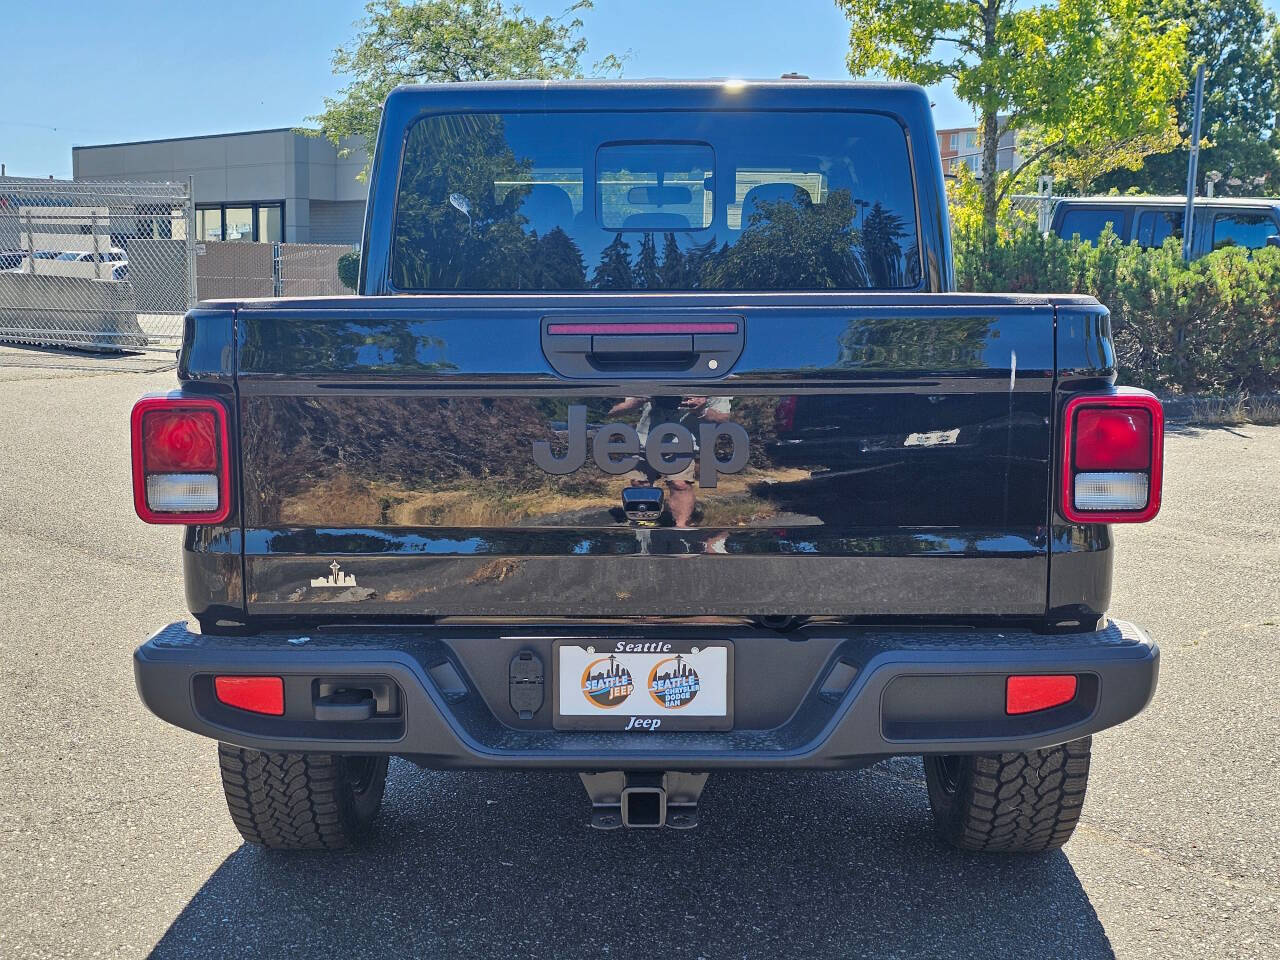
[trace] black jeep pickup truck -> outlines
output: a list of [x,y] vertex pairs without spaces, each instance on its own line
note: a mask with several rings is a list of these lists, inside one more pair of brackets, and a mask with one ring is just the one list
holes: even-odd
[[467,83],[399,88],[386,102],[373,166],[357,297],[207,302],[187,315],[176,393],[140,400],[132,415],[135,508],[145,522],[182,524],[187,601],[196,623],[164,626],[134,654],[140,698],[163,720],[216,739],[230,813],[246,840],[276,848],[342,848],[372,829],[392,754],[431,768],[536,768],[580,773],[595,827],[692,827],[706,776],[719,769],[855,769],[890,755],[922,755],[938,830],[964,849],[1041,852],[1066,842],[1082,809],[1092,734],[1135,716],[1154,695],[1159,652],[1139,627],[1109,617],[1114,523],[1150,521],[1160,507],[1163,415],[1151,394],[1118,387],[1107,312],[1088,297],[954,294],[943,176],[927,97],[912,85],[786,82]]

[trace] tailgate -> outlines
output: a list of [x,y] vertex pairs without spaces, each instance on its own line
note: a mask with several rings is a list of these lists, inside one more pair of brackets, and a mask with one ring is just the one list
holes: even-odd
[[1054,307],[1008,296],[700,295],[390,297],[245,304],[236,313],[246,593],[250,615],[343,616],[905,615],[910,616],[1043,615],[1046,603],[1054,348]]

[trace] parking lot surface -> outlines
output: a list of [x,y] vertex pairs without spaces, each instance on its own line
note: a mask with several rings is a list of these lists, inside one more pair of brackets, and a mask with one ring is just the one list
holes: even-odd
[[1120,529],[1113,610],[1146,627],[1162,646],[1160,690],[1142,717],[1095,738],[1090,788],[1080,828],[1064,851],[1040,857],[1006,858],[957,853],[933,839],[920,761],[898,758],[857,773],[712,776],[703,799],[703,825],[694,831],[592,832],[583,788],[571,774],[436,774],[393,760],[380,834],[370,848],[348,855],[274,855],[242,844],[225,811],[212,742],[166,726],[145,711],[134,694],[130,654],[152,629],[184,615],[178,529],[146,527],[132,515],[126,413],[138,394],[174,387],[173,372],[107,361],[43,365],[0,347],[0,923],[0,954],[7,958],[332,956],[601,957],[1276,957],[1280,940],[1280,427],[1180,428],[1168,436],[1164,512],[1152,525]]

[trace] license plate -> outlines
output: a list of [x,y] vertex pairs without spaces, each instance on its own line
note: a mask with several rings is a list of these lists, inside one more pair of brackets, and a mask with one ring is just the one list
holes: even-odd
[[722,641],[603,641],[559,641],[555,644],[554,725],[557,729],[590,729],[646,732],[732,729],[732,644]]

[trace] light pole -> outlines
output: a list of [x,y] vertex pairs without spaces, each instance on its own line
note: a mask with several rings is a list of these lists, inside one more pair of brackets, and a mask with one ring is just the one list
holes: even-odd
[[1186,190],[1186,201],[1184,217],[1183,257],[1188,263],[1191,259],[1193,246],[1194,214],[1194,204],[1198,159],[1201,135],[1201,127],[1205,78],[1205,67],[1202,63],[1197,70],[1195,89],[1194,108]]

